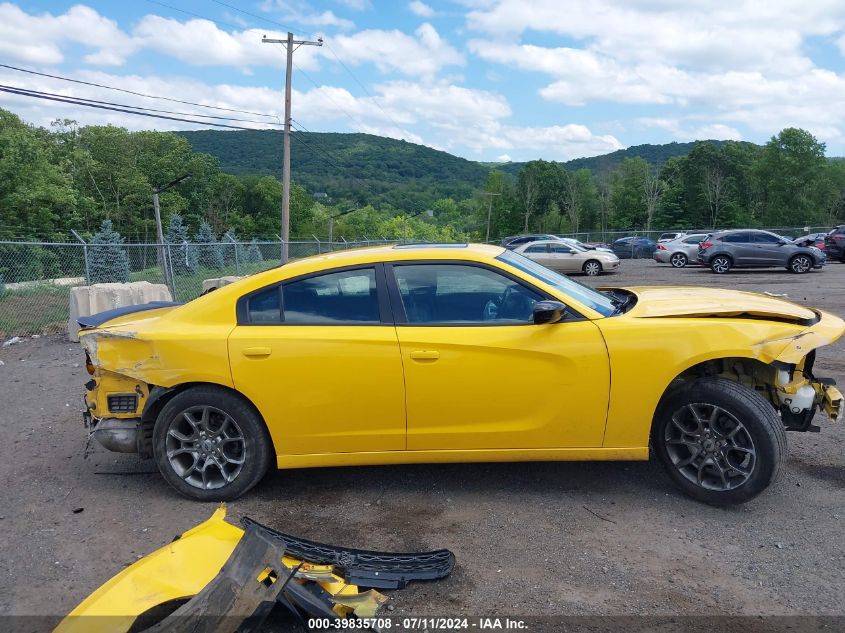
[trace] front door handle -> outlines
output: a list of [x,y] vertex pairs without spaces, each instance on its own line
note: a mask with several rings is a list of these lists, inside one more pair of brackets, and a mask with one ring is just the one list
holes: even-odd
[[267,357],[271,355],[271,347],[249,347],[242,350],[243,355],[250,358],[262,358]]
[[439,359],[440,355],[438,351],[434,350],[415,350],[410,352],[410,358],[416,360],[429,360],[433,361]]

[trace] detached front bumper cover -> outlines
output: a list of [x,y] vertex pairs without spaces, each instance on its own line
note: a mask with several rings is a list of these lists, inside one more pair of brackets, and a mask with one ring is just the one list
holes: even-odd
[[60,623],[54,633],[164,633],[226,633],[260,631],[265,618],[279,605],[287,609],[304,624],[308,618],[327,618],[332,621],[346,618],[373,619],[388,598],[374,589],[400,589],[412,581],[441,579],[451,574],[456,558],[447,550],[417,553],[391,553],[350,549],[319,543],[277,532],[245,517],[243,530],[224,521],[226,508],[220,507],[211,518],[119,573],[89,596]]

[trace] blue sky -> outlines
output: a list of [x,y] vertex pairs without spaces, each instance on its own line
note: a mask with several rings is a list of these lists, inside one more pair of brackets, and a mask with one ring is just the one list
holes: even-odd
[[[629,145],[711,138],[765,141],[785,126],[805,127],[828,145],[828,154],[845,155],[845,3],[840,0],[735,0],[729,3],[704,0],[483,0],[384,2],[373,0],[164,0],[0,2],[0,63],[161,96],[281,116],[284,57],[282,48],[260,43],[261,34],[280,37],[290,28],[298,38],[324,37],[326,47],[303,47],[295,53],[293,119],[303,128],[315,131],[365,131],[421,143],[475,160],[566,159],[609,152]],[[198,126],[43,101],[0,92],[0,105],[41,126],[60,116],[84,123],[111,123],[135,129],[184,129]],[[195,114],[201,109],[0,69],[0,84]]]

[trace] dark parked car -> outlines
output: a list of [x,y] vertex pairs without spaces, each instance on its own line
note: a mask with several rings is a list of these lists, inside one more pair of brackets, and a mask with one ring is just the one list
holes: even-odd
[[698,258],[699,263],[710,267],[713,272],[719,274],[725,273],[735,267],[758,268],[783,266],[793,273],[805,273],[814,268],[820,268],[826,263],[826,255],[820,250],[811,246],[798,246],[791,241],[767,231],[757,230],[729,230],[712,233],[699,243]]
[[799,246],[813,246],[821,250],[825,250],[825,238],[827,234],[822,232],[823,233],[813,233],[796,238],[793,243]]
[[825,237],[825,251],[828,257],[832,259],[838,259],[845,264],[845,225],[840,225],[831,230]]
[[526,235],[511,236],[503,238],[501,242],[501,246],[511,249],[526,243],[537,241],[556,240],[561,239],[556,236],[549,234],[524,234]]
[[630,258],[630,259],[651,258],[658,245],[655,241],[645,237],[640,237],[633,236],[621,238],[614,241],[611,247],[614,253],[621,259]]

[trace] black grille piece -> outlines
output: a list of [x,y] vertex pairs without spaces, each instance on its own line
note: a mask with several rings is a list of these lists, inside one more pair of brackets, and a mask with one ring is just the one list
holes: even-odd
[[246,527],[258,527],[283,544],[287,555],[315,564],[332,565],[335,572],[349,583],[364,587],[380,589],[402,589],[411,581],[440,579],[449,575],[454,567],[455,557],[451,551],[444,549],[428,552],[410,553],[392,553],[350,549],[316,542],[278,532],[264,526],[248,517],[243,517],[242,524]]
[[137,394],[111,394],[107,396],[107,400],[109,412],[114,413],[134,413],[137,409],[138,399]]

